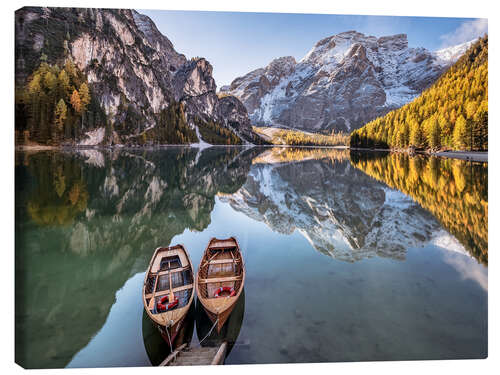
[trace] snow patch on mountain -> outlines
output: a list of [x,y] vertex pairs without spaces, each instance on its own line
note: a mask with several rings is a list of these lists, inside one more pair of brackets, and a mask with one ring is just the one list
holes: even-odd
[[467,50],[472,44],[478,40],[477,38],[472,40],[458,45],[445,48],[435,51],[435,55],[437,59],[437,63],[445,66],[449,64],[450,61],[455,61],[459,59]]
[[81,145],[97,145],[102,143],[104,139],[105,133],[105,127],[101,127],[94,130],[89,131],[85,133],[85,138],[78,144]]
[[194,147],[196,147],[202,150],[206,148],[213,146],[202,139],[201,134],[199,130],[198,126],[194,125],[197,137],[199,141],[198,143],[193,143],[189,146]]
[[391,107],[400,107],[416,98],[418,95],[409,88],[403,85],[403,86],[387,88],[385,91],[386,95],[386,100],[385,105]]

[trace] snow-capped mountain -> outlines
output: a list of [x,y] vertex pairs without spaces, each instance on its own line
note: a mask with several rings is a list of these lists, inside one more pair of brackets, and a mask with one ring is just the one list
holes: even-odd
[[409,48],[406,34],[401,34],[383,37],[368,36],[355,31],[348,31],[321,40],[298,62],[291,56],[275,59],[267,67],[258,69],[234,80],[231,85],[222,87],[221,91],[236,95],[245,104],[253,124],[272,126],[280,125],[299,129],[315,131],[326,129],[349,131],[410,101],[436,80],[442,73],[466,51],[471,42],[433,52],[428,51],[424,48]]

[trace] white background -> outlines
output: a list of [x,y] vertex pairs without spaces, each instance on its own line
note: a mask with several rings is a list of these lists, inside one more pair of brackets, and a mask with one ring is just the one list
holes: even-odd
[[253,0],[246,2],[223,0],[200,1],[196,0],[178,2],[151,0],[122,0],[36,1],[4,0],[1,6],[1,35],[0,56],[2,78],[0,124],[1,204],[0,237],[2,241],[0,282],[1,288],[0,319],[1,329],[0,366],[5,373],[20,373],[24,371],[14,363],[14,10],[26,5],[41,6],[90,7],[160,9],[279,12],[381,15],[488,18],[489,34],[489,90],[489,145],[489,291],[489,358],[484,360],[338,363],[325,364],[271,365],[165,368],[130,368],[59,370],[45,370],[35,372],[39,374],[65,373],[88,374],[106,374],[165,373],[169,371],[190,375],[201,371],[205,374],[229,374],[236,371],[240,374],[270,373],[285,372],[289,374],[317,373],[382,374],[432,374],[436,373],[475,374],[499,373],[500,369],[498,294],[499,273],[498,269],[499,221],[497,190],[498,186],[498,154],[496,150],[499,144],[498,91],[498,26],[500,10],[495,1],[476,0],[458,1],[418,0],[414,1],[390,0],[323,1],[319,0],[298,1],[294,0]]

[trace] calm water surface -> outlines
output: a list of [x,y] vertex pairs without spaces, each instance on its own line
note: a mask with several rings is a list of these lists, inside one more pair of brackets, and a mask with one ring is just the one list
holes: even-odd
[[[385,360],[483,358],[487,356],[487,209],[487,164],[431,158],[318,149],[246,149],[233,147],[199,150],[195,148],[173,148],[150,151],[102,151],[16,153],[16,362],[27,368],[131,366],[155,366],[168,355],[168,348],[143,312],[141,293],[144,273],[155,247],[184,243],[196,268],[210,237],[236,236],[241,244],[247,269],[245,290],[220,337],[211,334],[202,345],[212,345],[226,338],[232,345],[225,364]],[[195,347],[212,326],[198,304],[190,312],[185,337]]]

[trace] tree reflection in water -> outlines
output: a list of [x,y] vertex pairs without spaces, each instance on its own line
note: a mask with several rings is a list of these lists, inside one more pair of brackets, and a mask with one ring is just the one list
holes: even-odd
[[238,190],[245,180],[253,158],[261,151],[238,148],[219,148],[200,151],[192,148],[170,148],[164,151],[138,152],[112,152],[86,151],[84,156],[72,153],[42,152],[29,155],[18,153],[16,157],[16,360],[25,368],[51,368],[64,367],[79,350],[86,345],[104,323],[111,307],[115,301],[115,294],[132,274],[145,271],[153,250],[159,245],[169,245],[173,236],[183,232],[187,228],[197,231],[203,231],[210,223],[210,214],[215,204],[215,195],[220,192],[229,194]]

